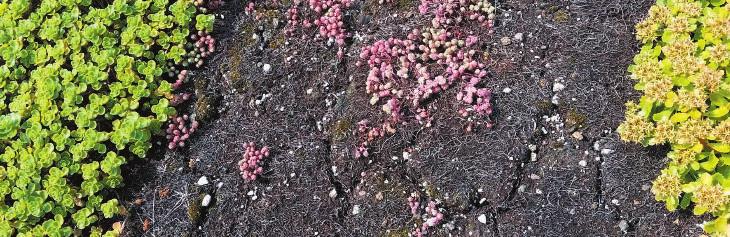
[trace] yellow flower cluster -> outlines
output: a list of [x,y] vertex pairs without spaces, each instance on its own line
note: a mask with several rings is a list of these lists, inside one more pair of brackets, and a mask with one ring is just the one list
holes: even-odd
[[717,140],[721,142],[726,144],[730,144],[730,120],[725,120],[721,122],[713,129],[712,136]]
[[677,198],[681,193],[681,182],[679,176],[675,173],[663,173],[653,181],[651,191],[655,196],[657,200],[663,200],[671,198]]
[[728,202],[728,196],[724,192],[722,187],[717,185],[702,185],[694,194],[695,203],[699,207],[706,210],[711,213],[718,211],[725,206]]
[[677,103],[680,107],[680,109],[687,109],[685,110],[698,109],[704,112],[708,106],[706,102],[709,97],[703,90],[697,89],[691,89],[691,90],[682,88],[678,92],[678,99]]
[[730,58],[730,0],[709,1],[691,0],[661,0],[649,9],[648,17],[636,25],[636,38],[643,43],[641,50],[634,58],[634,64],[629,67],[630,77],[636,81],[635,89],[644,92],[638,103],[627,103],[626,119],[618,126],[617,131],[623,141],[639,143],[643,145],[656,145],[669,144],[673,150],[667,155],[669,162],[652,184],[651,191],[657,200],[665,203],[668,210],[691,207],[697,216],[708,212],[717,219],[704,225],[704,230],[711,235],[729,236],[730,210],[730,178],[720,174],[730,168],[730,163],[727,158],[730,153]]
[[671,140],[679,144],[692,145],[698,143],[699,139],[705,138],[710,132],[712,127],[709,120],[700,120],[690,119],[679,124],[679,126],[675,132],[675,137]]
[[696,155],[697,157],[698,152],[692,149],[685,149],[683,150],[675,151],[669,154],[669,156],[674,164],[680,167],[684,167],[690,164],[691,162],[696,160]]
[[634,142],[641,143],[644,139],[650,135],[654,127],[653,124],[645,120],[643,117],[636,114],[633,114],[628,116],[624,122],[620,125],[617,130],[623,140],[629,142]]

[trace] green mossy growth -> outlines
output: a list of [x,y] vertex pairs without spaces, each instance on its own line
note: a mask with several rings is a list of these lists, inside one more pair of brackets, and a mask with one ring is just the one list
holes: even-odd
[[330,131],[330,136],[331,140],[336,142],[341,141],[347,138],[350,133],[350,130],[353,124],[352,120],[350,119],[344,118],[338,120],[331,126]]
[[196,226],[199,222],[202,215],[203,208],[201,204],[204,194],[200,194],[197,198],[194,198],[189,200],[187,213],[190,221]]
[[570,129],[575,130],[583,127],[587,119],[586,115],[583,114],[573,108],[572,108],[566,113],[565,118],[566,125],[570,128]]
[[196,120],[202,122],[206,122],[211,120],[216,114],[216,106],[221,97],[205,94],[201,94],[197,99],[195,103],[195,108]]

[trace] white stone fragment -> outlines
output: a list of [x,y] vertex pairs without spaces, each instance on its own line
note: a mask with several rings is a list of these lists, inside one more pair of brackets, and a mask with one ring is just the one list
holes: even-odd
[[478,221],[483,224],[486,224],[487,220],[486,216],[483,214],[482,214],[478,217]]
[[199,186],[201,186],[209,184],[209,182],[206,176],[201,176],[203,177],[200,177],[198,181],[195,183]]
[[207,194],[206,194],[202,200],[201,205],[201,206],[206,207],[210,204],[211,200],[211,196]]

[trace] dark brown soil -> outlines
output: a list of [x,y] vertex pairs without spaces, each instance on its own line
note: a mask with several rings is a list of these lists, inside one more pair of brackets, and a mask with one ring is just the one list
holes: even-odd
[[[136,161],[128,166],[125,193],[128,204],[127,236],[404,236],[416,224],[405,201],[412,191],[440,201],[447,217],[432,235],[441,236],[699,236],[701,220],[688,213],[668,213],[647,189],[665,162],[663,149],[649,149],[622,143],[613,131],[623,118],[624,102],[637,96],[625,71],[638,47],[633,36],[633,27],[654,1],[626,0],[605,0],[539,1],[519,0],[495,1],[499,13],[494,35],[486,42],[493,60],[488,85],[495,93],[495,127],[470,133],[464,132],[464,123],[447,112],[436,114],[433,128],[406,127],[373,147],[369,159],[353,159],[352,149],[358,138],[351,133],[360,119],[382,116],[378,109],[368,105],[364,87],[365,69],[355,66],[360,45],[391,36],[403,36],[410,27],[424,24],[416,10],[417,1],[403,0],[381,6],[370,1],[359,1],[346,13],[349,30],[363,37],[363,41],[351,40],[344,62],[336,60],[336,49],[315,40],[283,37],[285,5],[256,2],[258,11],[268,11],[260,21],[244,14],[242,1],[231,1],[219,12],[226,17],[215,24],[220,51],[203,70],[193,72],[197,101],[189,109],[208,118],[185,149],[167,153],[162,157]],[[243,143],[252,141],[272,147],[262,178],[249,184],[239,177],[236,164],[242,156]],[[512,37],[521,32],[525,38],[502,46],[501,37]],[[198,205],[205,194],[213,196],[209,208]],[[206,176],[211,183],[203,186],[195,185],[201,176]],[[141,224],[147,218],[153,226],[145,233]],[[138,197],[147,201],[139,207],[130,203]],[[264,74],[261,64],[270,64],[273,71]],[[401,153],[411,151],[412,160],[404,161]],[[161,189],[170,189],[169,198],[158,195]],[[564,90],[553,91],[556,81],[565,86]],[[448,107],[448,101],[434,101],[440,107]],[[487,216],[487,224],[478,222],[479,215]],[[255,31],[264,42],[251,39]],[[332,189],[338,194],[334,199],[329,196]],[[257,104],[264,94],[271,96]],[[550,103],[557,95],[558,105]]]

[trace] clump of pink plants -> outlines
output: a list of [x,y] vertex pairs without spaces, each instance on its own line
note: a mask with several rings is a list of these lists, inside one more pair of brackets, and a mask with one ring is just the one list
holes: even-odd
[[210,10],[215,10],[219,8],[224,5],[224,1],[222,0],[194,0],[193,2],[195,6],[199,8],[201,12],[206,13]]
[[[309,11],[300,11],[299,5],[301,5],[301,0],[295,0],[287,11],[286,15],[288,22],[286,30],[287,35],[291,35],[296,31],[297,27],[309,28],[313,26],[317,26],[317,37],[321,39],[327,39],[329,44],[335,43],[338,48],[337,56],[341,59],[344,57],[344,52],[345,40],[348,36],[343,21],[343,11],[351,6],[353,0],[309,0],[306,2]],[[300,13],[310,13],[300,17]]]
[[166,130],[166,137],[168,141],[167,149],[173,150],[179,147],[185,147],[185,141],[189,139],[192,133],[196,131],[199,125],[198,122],[191,118],[186,114],[178,117],[177,115],[171,117],[168,126]]
[[[416,227],[411,231],[410,235],[420,237],[426,234],[428,234],[428,230],[432,227],[439,225],[443,221],[444,215],[439,209],[435,201],[429,201],[423,209],[421,209],[420,202],[420,194],[413,192],[411,196],[407,198],[408,204],[414,217],[420,218],[423,222],[420,227]],[[424,214],[420,214],[420,210],[424,211]]]
[[215,50],[215,44],[216,40],[205,32],[201,31],[198,31],[197,34],[190,35],[190,39],[194,41],[194,43],[188,43],[187,48],[188,52],[185,57],[182,64],[183,67],[187,67],[193,65],[196,67],[201,67],[204,61],[203,60],[212,54]]
[[243,159],[238,162],[239,169],[243,179],[247,181],[255,181],[259,175],[263,172],[263,168],[261,167],[261,163],[262,159],[269,156],[269,147],[265,146],[258,150],[253,142],[245,143],[245,150],[244,154]]
[[393,38],[378,41],[362,47],[357,66],[368,66],[368,74],[365,83],[366,91],[370,96],[370,104],[379,106],[388,117],[378,126],[361,126],[361,141],[355,152],[355,157],[367,157],[367,144],[373,140],[369,133],[383,134],[384,131],[390,134],[395,133],[397,124],[414,121],[426,127],[431,127],[433,108],[431,101],[451,88],[457,88],[458,92],[453,100],[459,104],[458,114],[467,121],[466,130],[471,132],[475,125],[483,125],[488,128],[493,127],[489,117],[493,111],[491,100],[492,94],[490,89],[484,87],[483,83],[487,76],[487,66],[484,62],[484,54],[478,44],[480,39],[478,33],[471,31],[466,24],[476,22],[488,35],[492,32],[494,9],[488,1],[474,0],[422,0],[419,9],[421,13],[433,17],[429,25],[423,29],[413,29],[405,39]]

